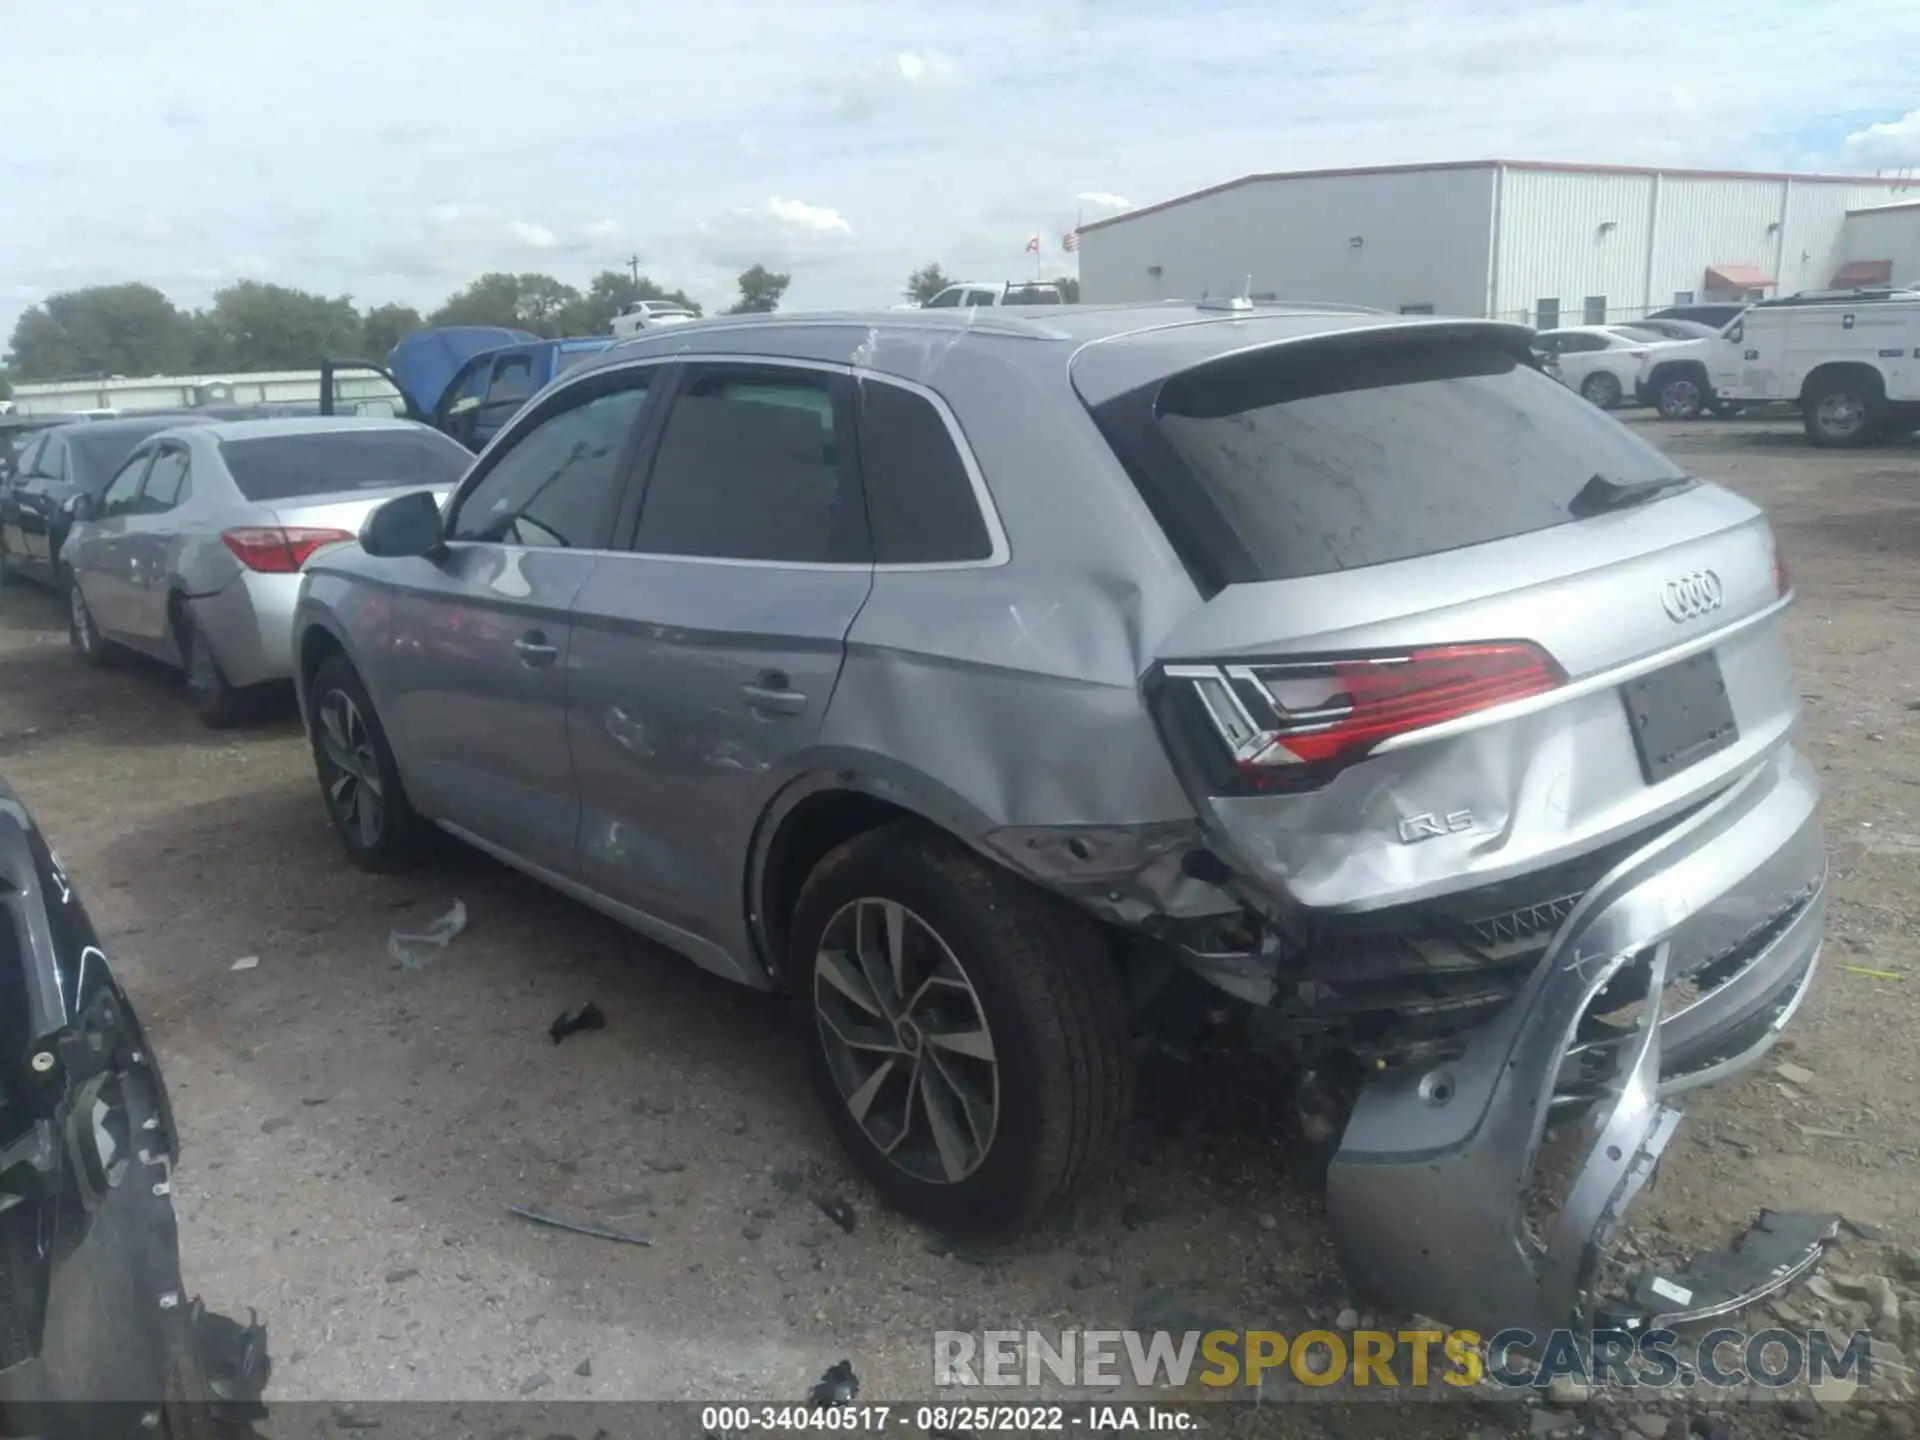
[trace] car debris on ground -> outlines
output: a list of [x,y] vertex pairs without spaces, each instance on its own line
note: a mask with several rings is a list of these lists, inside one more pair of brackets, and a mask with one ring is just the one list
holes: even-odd
[[604,1029],[606,1023],[604,1015],[595,1003],[588,1002],[581,1006],[564,1012],[554,1020],[548,1032],[554,1044],[558,1045],[571,1035]]
[[604,1218],[574,1215],[535,1204],[515,1204],[508,1207],[510,1213],[535,1223],[589,1236],[642,1246],[652,1246],[651,1238],[618,1222],[617,1216]]
[[420,932],[403,932],[397,929],[389,932],[388,955],[405,970],[420,970],[431,964],[466,927],[468,918],[464,902],[456,899],[451,908]]

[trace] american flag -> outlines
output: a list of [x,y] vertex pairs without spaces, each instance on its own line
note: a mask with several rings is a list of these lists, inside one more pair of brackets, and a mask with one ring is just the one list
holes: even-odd
[[1070,253],[1077,252],[1080,247],[1080,233],[1077,229],[1063,236],[1062,245],[1063,250]]
[[1037,234],[1033,234],[1025,246],[1026,252],[1036,255],[1040,254],[1041,248],[1041,237]]

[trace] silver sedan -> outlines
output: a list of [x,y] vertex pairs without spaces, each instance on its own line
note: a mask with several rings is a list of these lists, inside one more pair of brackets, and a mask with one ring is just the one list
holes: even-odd
[[144,653],[183,670],[192,704],[204,722],[217,729],[236,723],[250,688],[292,678],[291,621],[303,567],[319,550],[354,539],[365,513],[398,492],[450,490],[473,458],[457,442],[414,422],[353,417],[239,421],[175,429],[154,435],[136,448],[96,502],[83,504],[61,554],[70,575],[70,639],[87,663],[103,664],[117,647]]

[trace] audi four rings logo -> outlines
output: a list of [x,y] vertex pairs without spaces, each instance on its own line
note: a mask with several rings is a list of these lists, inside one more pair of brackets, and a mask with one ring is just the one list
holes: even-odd
[[1717,573],[1709,569],[1694,572],[1666,582],[1661,592],[1662,606],[1672,621],[1678,623],[1703,616],[1719,608],[1724,600],[1724,587]]

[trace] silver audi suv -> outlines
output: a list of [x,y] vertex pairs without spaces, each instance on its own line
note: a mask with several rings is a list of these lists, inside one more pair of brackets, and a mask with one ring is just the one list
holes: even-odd
[[376,870],[402,865],[436,828],[468,841],[743,984],[792,992],[821,1095],[845,1144],[892,1202],[936,1227],[1002,1230],[1034,1221],[1100,1166],[1128,1114],[1136,1049],[1166,1026],[1243,1028],[1285,1048],[1306,1140],[1325,1138],[1331,1223],[1356,1283],[1446,1323],[1545,1328],[1577,1311],[1614,1228],[1676,1127],[1675,1096],[1753,1065],[1804,997],[1822,939],[1825,868],[1814,773],[1791,746],[1799,700],[1781,636],[1789,580],[1762,512],[1673,463],[1537,370],[1521,326],[1243,302],[998,314],[928,311],[699,321],[617,346],[540,393],[487,447],[444,506],[426,494],[393,499],[308,568],[295,618],[299,684],[326,807],[351,858]]

